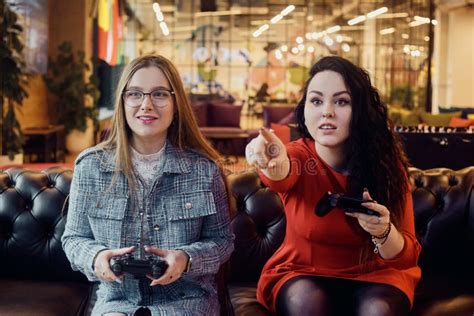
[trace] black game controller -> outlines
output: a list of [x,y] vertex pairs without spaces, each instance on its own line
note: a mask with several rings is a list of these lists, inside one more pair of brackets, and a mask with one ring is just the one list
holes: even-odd
[[110,266],[115,275],[120,275],[123,273],[128,273],[138,278],[144,277],[147,275],[151,275],[155,279],[156,279],[162,276],[168,267],[166,261],[162,260],[157,257],[149,256],[145,259],[135,259],[132,254],[125,254],[125,255],[113,257],[110,262]]
[[348,212],[356,212],[363,213],[369,215],[375,216],[379,216],[381,215],[377,212],[367,208],[361,205],[361,203],[368,202],[375,202],[372,200],[365,200],[344,196],[344,194],[328,192],[321,198],[316,206],[315,210],[315,214],[321,217],[327,215],[333,208],[338,207],[343,209]]

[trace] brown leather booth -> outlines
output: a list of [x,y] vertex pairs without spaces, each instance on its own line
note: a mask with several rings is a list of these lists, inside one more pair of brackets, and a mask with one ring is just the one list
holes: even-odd
[[[457,171],[446,169],[435,169],[423,171],[418,169],[409,169],[412,183],[416,232],[419,240],[423,247],[419,262],[423,272],[422,280],[417,287],[413,315],[433,316],[440,315],[474,315],[474,166]],[[270,315],[255,299],[256,283],[263,266],[270,256],[280,245],[284,238],[286,222],[282,203],[277,194],[264,187],[254,171],[247,171],[242,173],[230,175],[229,179],[230,187],[235,199],[236,210],[232,222],[235,235],[235,250],[231,258],[230,282],[228,286],[233,307],[236,315]]]

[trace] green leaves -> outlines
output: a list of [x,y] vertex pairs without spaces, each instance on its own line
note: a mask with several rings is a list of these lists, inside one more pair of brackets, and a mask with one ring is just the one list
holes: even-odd
[[[98,88],[98,78],[93,74],[88,77],[86,75],[90,68],[89,64],[85,60],[85,53],[79,50],[75,55],[70,42],[63,42],[58,48],[58,55],[53,59],[49,58],[48,69],[48,73],[43,77],[49,90],[58,97],[58,106],[57,111],[58,119],[58,123],[64,125],[67,134],[74,129],[81,131],[85,131],[87,127],[87,118],[91,118],[97,126],[97,112],[95,105],[100,96],[100,92]],[[92,104],[87,104],[88,97],[92,102]]]
[[21,106],[24,98],[28,96],[24,86],[27,82],[27,77],[24,71],[25,64],[23,54],[24,45],[21,39],[21,34],[24,28],[18,22],[18,16],[10,7],[5,0],[0,0],[0,9],[1,13],[0,22],[1,37],[0,48],[0,65],[1,73],[0,96],[3,110],[3,99],[6,99],[8,104],[7,111],[2,118],[2,154],[7,153],[11,160],[15,154],[22,152],[24,140],[20,125],[15,114],[15,106]]

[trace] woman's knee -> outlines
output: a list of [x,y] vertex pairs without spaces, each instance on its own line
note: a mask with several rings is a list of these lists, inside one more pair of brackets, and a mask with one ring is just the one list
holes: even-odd
[[358,315],[375,315],[379,316],[402,315],[406,315],[409,313],[410,305],[408,299],[405,294],[396,288],[388,285],[370,285],[359,290],[356,294],[356,308]]
[[363,316],[384,316],[395,315],[393,310],[388,302],[382,298],[369,298],[359,303],[357,315]]
[[297,315],[301,316],[306,315],[322,315],[326,314],[329,307],[329,297],[325,290],[316,284],[313,280],[301,279],[297,280],[289,280],[290,284],[285,284],[280,291],[277,302],[277,311],[279,315]]

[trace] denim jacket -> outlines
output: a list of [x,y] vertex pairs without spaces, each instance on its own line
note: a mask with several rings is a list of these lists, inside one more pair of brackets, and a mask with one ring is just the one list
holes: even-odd
[[[157,177],[149,194],[144,195],[140,208],[147,208],[149,230],[149,245],[165,249],[180,249],[186,252],[192,260],[190,271],[183,274],[181,278],[169,285],[149,287],[149,281],[136,279],[126,274],[121,284],[114,282],[101,282],[97,294],[98,299],[93,311],[93,315],[100,315],[107,312],[120,312],[132,315],[135,310],[141,306],[147,306],[154,315],[214,315],[218,313],[219,306],[215,281],[215,276],[221,264],[228,260],[233,250],[233,236],[230,226],[228,197],[220,171],[212,161],[192,151],[184,151],[168,143],[165,150],[165,161],[161,175]],[[93,269],[93,258],[102,249],[115,249],[128,246],[124,237],[127,224],[124,220],[130,211],[131,201],[128,185],[125,176],[120,175],[111,187],[115,166],[113,152],[93,147],[80,154],[76,161],[73,179],[70,190],[69,205],[65,230],[62,239],[63,247],[73,269],[81,271],[91,281],[98,281]]]

